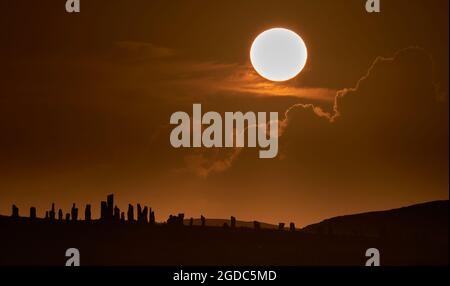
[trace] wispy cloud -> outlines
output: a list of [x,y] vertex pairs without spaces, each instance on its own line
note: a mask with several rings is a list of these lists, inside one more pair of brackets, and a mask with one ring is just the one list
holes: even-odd
[[186,67],[187,72],[183,78],[179,78],[176,84],[185,85],[210,92],[224,92],[248,94],[259,96],[286,96],[302,98],[320,101],[333,101],[336,90],[318,87],[298,86],[295,81],[289,82],[272,82],[263,78],[256,73],[250,65],[227,64],[213,63],[208,63],[204,63],[188,65]]
[[265,79],[257,74],[249,63],[244,64],[189,60],[179,56],[175,51],[169,48],[157,46],[150,43],[130,42],[116,42],[115,49],[122,62],[127,61],[131,66],[127,67],[133,69],[137,72],[142,72],[143,67],[146,72],[153,72],[157,74],[158,83],[164,83],[170,86],[179,86],[189,88],[189,90],[196,90],[205,94],[213,94],[219,92],[225,92],[237,94],[247,94],[257,96],[285,96],[302,98],[320,101],[333,101],[335,96],[336,90],[321,87],[301,86],[294,80],[286,82],[272,82]]

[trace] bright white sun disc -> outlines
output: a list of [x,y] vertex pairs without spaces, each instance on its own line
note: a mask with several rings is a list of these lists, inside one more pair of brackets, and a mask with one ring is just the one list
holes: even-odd
[[282,28],[275,28],[273,29],[267,30],[257,36],[251,47],[250,54],[251,63],[258,74],[267,79],[273,81],[285,81],[293,78],[299,74],[305,66],[307,58],[307,49],[305,43],[299,35],[290,30]]

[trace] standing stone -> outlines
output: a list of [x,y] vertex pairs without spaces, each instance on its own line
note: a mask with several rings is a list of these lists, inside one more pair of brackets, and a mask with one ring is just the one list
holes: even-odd
[[148,208],[149,207],[145,206],[142,212],[142,222],[146,224],[148,223]]
[[70,213],[66,213],[65,219],[67,223],[68,222],[70,221]]
[[12,217],[14,218],[18,218],[19,216],[19,208],[15,205],[13,203],[12,208]]
[[85,208],[85,221],[90,222],[91,220],[91,205],[89,204],[87,204]]
[[49,217],[51,221],[54,221],[56,217],[55,206],[54,202],[53,204],[52,202],[52,207],[49,213]]
[[137,219],[138,223],[142,223],[142,209],[140,204],[138,202],[137,207]]
[[194,223],[194,219],[191,217],[190,219],[189,226],[191,226],[192,227]]
[[236,218],[233,216],[231,216],[231,228],[235,228],[236,226]]
[[206,223],[206,219],[202,214],[201,216],[201,226],[204,227]]
[[61,221],[63,220],[63,213],[62,209],[59,209],[58,214],[58,220]]
[[154,210],[153,212],[150,208],[150,223],[151,225],[155,225],[156,221],[155,220],[155,215]]
[[284,230],[285,226],[285,223],[279,223],[278,228],[278,230]]
[[101,201],[101,220],[106,220],[107,218],[107,211],[108,213],[107,207],[108,209],[107,204],[107,202],[105,201]]
[[77,209],[75,204],[76,203],[74,203],[71,210],[72,221],[77,221],[78,217],[78,207]]
[[116,222],[120,221],[120,210],[116,205],[114,208],[114,221],[118,221]]
[[295,225],[292,221],[290,224],[290,231],[295,231],[296,230]]
[[107,216],[105,216],[109,219],[112,219],[114,214],[113,212],[114,206],[114,196],[115,195],[111,194],[107,196]]
[[133,205],[129,204],[128,207],[127,218],[128,222],[134,222],[134,210]]
[[123,212],[121,212],[120,220],[122,223],[125,222],[125,213]]
[[35,207],[31,207],[30,210],[30,219],[34,219],[32,220],[36,219],[36,209]]

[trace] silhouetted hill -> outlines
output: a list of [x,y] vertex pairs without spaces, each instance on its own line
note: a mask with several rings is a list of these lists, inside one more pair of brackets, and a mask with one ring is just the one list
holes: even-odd
[[419,204],[401,208],[384,211],[380,211],[342,216],[327,219],[319,223],[310,225],[302,229],[303,232],[320,234],[321,233],[339,235],[345,235],[377,237],[391,237],[408,239],[410,237],[420,237],[425,238],[431,236],[436,239],[440,238],[447,239],[449,228],[449,200],[445,201],[437,201]]

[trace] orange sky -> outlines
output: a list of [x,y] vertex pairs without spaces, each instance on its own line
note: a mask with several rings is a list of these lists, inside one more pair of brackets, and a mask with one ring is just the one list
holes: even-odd
[[[0,213],[9,214],[12,202],[21,207],[22,214],[28,214],[29,205],[37,206],[40,216],[53,203],[67,210],[74,201],[80,205],[91,203],[97,215],[103,198],[114,192],[120,207],[139,202],[154,207],[157,220],[165,220],[170,213],[186,212],[186,216],[224,218],[233,215],[242,220],[259,220],[272,223],[293,221],[302,226],[331,216],[396,207],[448,197],[448,1],[393,0],[383,2],[382,14],[367,14],[361,1],[310,0],[244,1],[83,1],[82,13],[70,15],[52,1],[35,1],[15,0],[2,4],[0,24],[5,32],[0,35]],[[278,111],[283,122],[278,157],[272,160],[261,160],[253,149],[190,149],[176,150],[169,145],[170,115],[176,111],[192,112],[192,103],[201,103],[204,111]],[[285,27],[300,33],[308,48],[308,62],[301,74],[290,82],[272,83],[258,76],[250,66],[248,56],[251,42],[260,32],[273,27]]]

